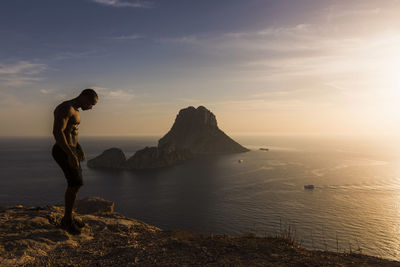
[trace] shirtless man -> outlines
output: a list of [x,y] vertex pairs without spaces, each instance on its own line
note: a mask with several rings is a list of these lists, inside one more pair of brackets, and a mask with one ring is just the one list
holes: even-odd
[[54,112],[53,134],[56,142],[52,150],[52,156],[61,168],[63,170],[68,186],[65,193],[65,211],[64,216],[61,221],[61,227],[72,234],[80,234],[81,232],[80,228],[84,226],[83,222],[75,219],[72,215],[73,208],[79,188],[83,185],[82,172],[80,161],[85,160],[85,155],[78,141],[78,131],[80,120],[79,107],[83,110],[90,110],[97,103],[98,99],[96,92],[92,89],[86,89],[81,92],[79,96],[73,99],[64,102],[57,106]]

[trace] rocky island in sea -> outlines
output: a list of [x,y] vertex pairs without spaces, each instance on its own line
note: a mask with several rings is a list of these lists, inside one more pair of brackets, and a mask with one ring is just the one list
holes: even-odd
[[64,212],[64,208],[62,204],[42,206],[25,206],[0,207],[0,266],[4,267],[13,266],[119,266],[277,266],[400,266],[399,262],[379,258],[358,253],[342,253],[304,249],[290,238],[284,236],[270,237],[259,237],[249,233],[237,236],[207,233],[200,234],[188,232],[181,230],[165,230],[125,216],[114,211],[114,203],[97,197],[91,197],[78,200],[74,210],[86,225],[82,230],[82,235],[71,235],[58,226]]
[[122,169],[134,170],[151,169],[170,166],[176,164],[204,155],[216,154],[237,153],[250,151],[242,146],[219,129],[215,115],[202,105],[197,108],[191,106],[180,110],[170,131],[158,141],[158,147],[146,147],[138,151],[131,157],[127,160],[122,150],[115,148],[111,148],[105,151],[100,155],[88,161],[88,167],[93,168]]

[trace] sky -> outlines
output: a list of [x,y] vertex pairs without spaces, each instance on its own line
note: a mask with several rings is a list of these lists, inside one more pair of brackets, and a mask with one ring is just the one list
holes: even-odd
[[370,1],[292,0],[206,0],[196,1],[174,0],[145,1],[133,0],[1,0],[0,8],[0,136],[50,136],[52,130],[53,110],[61,102],[76,97],[84,88],[94,88],[99,94],[99,102],[92,110],[81,112],[81,135],[100,136],[163,135],[170,129],[179,110],[189,106],[205,106],[215,114],[220,128],[228,134],[400,134],[400,17],[400,2],[392,0]]

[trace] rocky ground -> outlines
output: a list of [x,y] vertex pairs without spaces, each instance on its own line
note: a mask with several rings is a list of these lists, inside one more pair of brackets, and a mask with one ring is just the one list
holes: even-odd
[[360,254],[351,254],[306,250],[286,239],[273,237],[265,238],[252,235],[234,236],[208,234],[204,235],[180,231],[166,231],[131,218],[126,217],[113,211],[113,203],[99,198],[90,198],[79,201],[75,212],[86,224],[79,236],[71,235],[59,228],[59,222],[62,217],[64,208],[60,205],[55,205],[40,207],[0,207],[0,266],[144,266],[160,265],[165,266],[343,266],[400,266],[400,262],[396,262]]

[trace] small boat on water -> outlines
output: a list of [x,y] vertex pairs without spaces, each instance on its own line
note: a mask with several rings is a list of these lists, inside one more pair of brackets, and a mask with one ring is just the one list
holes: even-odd
[[240,159],[239,158],[238,163],[243,163],[243,161],[244,160]]
[[315,188],[314,185],[304,185],[304,189],[308,189],[311,190]]
[[258,150],[265,151],[269,151],[269,149],[267,148],[261,148]]

